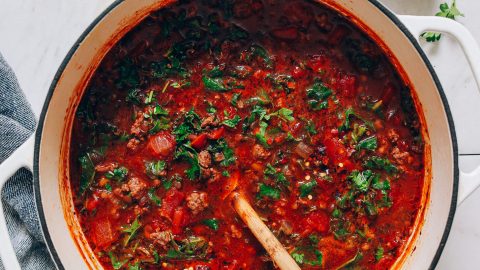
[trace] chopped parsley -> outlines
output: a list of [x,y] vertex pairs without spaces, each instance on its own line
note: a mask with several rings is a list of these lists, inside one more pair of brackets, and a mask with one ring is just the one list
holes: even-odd
[[148,192],[148,196],[152,202],[154,202],[157,206],[161,206],[162,202],[162,200],[155,194],[155,190],[154,188],[150,188]]
[[312,193],[314,189],[317,185],[316,179],[311,181],[303,183],[301,183],[299,187],[300,191],[300,197],[304,198],[305,197]]
[[377,148],[377,139],[375,136],[371,136],[362,140],[357,144],[356,149],[359,150],[364,149],[368,150],[373,151]]
[[289,186],[290,183],[289,182],[286,178],[284,174],[281,172],[277,172],[277,171],[271,164],[267,164],[265,169],[264,172],[265,176],[268,177],[273,177],[276,181],[277,183],[285,186]]
[[326,109],[328,106],[328,97],[332,95],[333,91],[322,83],[319,79],[316,79],[313,85],[306,90],[308,99],[310,100],[306,101],[313,110],[317,110]]
[[119,181],[123,181],[126,177],[128,173],[128,169],[124,167],[119,167],[117,168],[116,168],[112,171],[108,171],[105,175],[106,178],[115,180]]
[[268,197],[277,200],[280,198],[280,190],[276,188],[261,183],[259,189],[259,194],[257,194],[261,197]]
[[386,158],[382,158],[377,156],[372,156],[368,158],[363,162],[363,167],[367,168],[368,169],[372,169],[383,170],[390,174],[398,172],[398,168],[390,162],[391,161]]
[[[439,5],[440,10],[439,12],[434,15],[436,16],[443,17],[454,20],[459,16],[464,16],[464,14],[460,12],[456,6],[456,0],[453,0],[450,7],[447,3],[443,3]],[[435,42],[440,40],[441,36],[441,34],[436,32],[426,32],[421,34],[421,37],[426,38],[424,39],[428,42]]]
[[202,225],[203,224],[212,229],[216,231],[219,229],[219,223],[217,219],[213,218],[211,219],[206,219],[202,221]]
[[235,128],[237,124],[241,121],[241,118],[237,115],[236,115],[231,119],[227,119],[222,122],[222,124],[226,126],[231,128]]
[[123,232],[127,233],[128,235],[124,242],[124,246],[127,246],[130,241],[130,240],[134,238],[138,230],[141,226],[141,225],[138,219],[139,219],[138,215],[137,218],[129,225],[125,226],[125,229],[124,227]]

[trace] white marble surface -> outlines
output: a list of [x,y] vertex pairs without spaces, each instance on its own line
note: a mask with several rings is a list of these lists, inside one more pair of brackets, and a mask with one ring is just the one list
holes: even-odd
[[[111,0],[0,0],[0,51],[15,71],[20,83],[32,105],[34,112],[39,115],[51,81],[58,67],[72,45],[82,32],[101,11],[113,1]],[[466,61],[457,43],[451,37],[444,37],[440,43],[433,45],[423,45],[436,70],[445,89],[454,117],[461,154],[474,154],[460,156],[460,169],[469,172],[480,165],[480,125],[480,114],[477,109],[480,104],[480,96]],[[447,270],[456,269],[480,269],[480,218],[477,208],[480,204],[480,189],[458,208],[451,234],[437,269]],[[382,0],[388,7],[399,14],[430,15],[437,11],[440,0]],[[480,8],[480,0],[457,0],[457,5],[467,16],[460,19],[480,42],[480,18],[476,13]]]

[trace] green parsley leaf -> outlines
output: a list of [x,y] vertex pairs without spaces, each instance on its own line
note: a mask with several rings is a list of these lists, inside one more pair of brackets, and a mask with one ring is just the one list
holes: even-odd
[[235,115],[234,118],[225,120],[222,123],[222,124],[231,128],[235,128],[237,124],[241,121],[241,118],[237,115]]
[[277,111],[273,113],[269,114],[264,117],[267,121],[268,119],[269,121],[272,116],[276,116],[286,121],[290,121],[289,122],[296,120],[295,119],[293,116],[293,111],[287,108],[282,108]]
[[300,197],[305,197],[313,192],[314,188],[318,185],[317,184],[316,180],[312,180],[312,181],[304,183],[301,183],[299,187],[300,191]]
[[346,109],[344,113],[344,121],[338,129],[340,132],[344,131],[348,131],[351,127],[351,118],[354,117],[363,121],[367,127],[371,129],[372,130],[374,130],[374,127],[372,122],[367,120],[356,114],[353,108],[351,107],[350,107]]
[[340,218],[342,215],[342,211],[337,208],[335,208],[332,212],[332,214],[331,214],[333,218]]
[[[451,6],[448,5],[448,3],[444,3],[440,4],[440,10],[439,12],[434,15],[436,16],[443,17],[454,20],[459,16],[464,16],[464,14],[460,12],[456,6],[456,2],[457,1],[453,0]],[[422,33],[421,37],[426,38],[424,39],[428,42],[435,42],[441,39],[441,33],[431,32],[424,32],[426,33]]]
[[364,149],[368,150],[373,151],[377,148],[377,139],[375,136],[371,136],[362,140],[357,144],[356,149],[359,150]]
[[353,131],[351,134],[352,141],[355,143],[359,143],[358,142],[363,135],[364,135],[367,130],[367,127],[364,125],[360,125],[356,123],[355,122]]
[[124,246],[127,246],[130,241],[130,240],[134,238],[138,230],[141,226],[141,225],[138,219],[139,219],[138,215],[137,218],[129,225],[124,227],[123,232],[124,232],[128,234],[128,237],[125,239]]
[[344,113],[344,120],[342,124],[338,129],[340,131],[346,131],[350,129],[350,119],[351,117],[356,115],[352,107],[350,107],[346,109]]
[[262,121],[259,124],[260,128],[258,133],[256,135],[255,133],[256,138],[264,147],[269,148],[270,146],[267,142],[267,140],[265,136],[266,134],[266,130],[268,126],[268,125],[266,122]]
[[380,178],[377,174],[372,180],[372,186],[374,189],[381,190],[390,190],[391,187],[390,184],[389,180],[379,181]]
[[230,102],[233,106],[237,107],[238,106],[238,102],[241,96],[241,93],[234,93]]
[[106,183],[105,185],[105,189],[110,192],[112,192],[112,185],[111,187],[110,183]]
[[80,195],[83,195],[89,186],[90,186],[94,179],[95,175],[95,166],[92,161],[89,153],[86,153],[79,158],[79,160],[81,167],[80,185],[79,190]]
[[110,258],[113,269],[117,270],[121,268],[122,268],[123,265],[127,263],[128,260],[127,259],[123,261],[119,261],[111,251],[107,253],[108,254]]
[[267,68],[273,68],[273,63],[267,50],[261,46],[257,44],[253,44],[248,50],[246,60],[250,61],[257,57],[261,58]]
[[203,75],[202,80],[206,89],[216,92],[224,92],[228,91],[228,90],[224,83],[223,79],[219,78],[211,78],[207,76],[204,76]]
[[317,260],[315,261],[310,261],[307,263],[313,266],[321,266],[323,261],[323,255],[319,250],[315,250],[314,252]]
[[155,190],[154,188],[150,188],[148,192],[148,196],[152,202],[154,202],[157,206],[161,206],[162,204],[162,200],[155,194]]
[[374,216],[378,214],[378,210],[376,205],[369,201],[365,201],[362,203],[364,203],[367,214],[371,216]]
[[277,183],[282,185],[287,186],[290,184],[288,180],[286,179],[285,175],[281,172],[277,172],[277,171],[271,164],[267,164],[264,172],[265,176],[269,176],[274,177]]
[[217,219],[213,218],[211,219],[206,219],[202,221],[202,225],[203,224],[212,229],[216,231],[219,229],[219,224]]
[[209,108],[208,106],[206,110],[207,112],[208,113],[213,114],[217,112],[215,111],[217,111],[215,107],[211,106],[209,106]]
[[145,99],[144,103],[147,104],[148,104],[152,103],[155,98],[155,94],[153,90],[151,91],[150,91],[148,95]]
[[355,170],[351,172],[351,174],[346,178],[352,180],[356,189],[360,191],[365,192],[369,189],[371,181],[375,176],[376,175],[369,170],[362,171],[364,172],[360,172],[357,170]]
[[158,264],[160,260],[160,257],[157,251],[155,250],[153,250],[152,255],[153,253],[154,260],[154,264]]
[[236,159],[233,149],[228,146],[227,142],[223,139],[219,140],[218,139],[219,146],[224,156],[224,158],[220,163],[220,165],[225,166],[229,166],[235,163]]
[[312,135],[315,135],[319,132],[317,132],[315,124],[314,125],[313,121],[309,120],[306,125],[305,127],[308,132]]
[[153,125],[151,129],[149,131],[150,134],[154,134],[162,130],[168,130],[170,127],[169,121],[167,118],[163,117],[159,118],[161,119],[156,119],[153,121]]
[[169,112],[161,107],[162,106],[157,105],[157,107],[156,105],[153,111],[153,114],[159,116],[168,116]]
[[147,162],[146,161],[145,166],[146,174],[151,178],[156,178],[160,176],[165,173],[166,166],[166,162],[162,160],[155,161]]
[[137,262],[133,265],[129,265],[129,270],[141,270],[140,263],[141,262]]
[[120,181],[124,180],[126,177],[128,173],[128,169],[124,167],[119,167],[117,168],[116,168],[112,171],[108,171],[105,175],[106,178],[115,180]]
[[376,156],[372,156],[366,159],[363,163],[363,167],[364,167],[368,169],[373,169],[384,170],[388,173],[390,174],[398,172],[398,168],[390,162],[390,160]]
[[313,85],[309,88],[307,88],[307,96],[309,99],[307,102],[309,105],[313,110],[317,110],[326,109],[328,106],[328,102],[327,100],[330,95],[332,95],[333,91],[322,83],[319,79],[316,79]]
[[291,255],[294,260],[299,264],[303,264],[304,262],[304,254],[302,253],[292,253]]
[[377,262],[381,260],[383,257],[384,253],[384,249],[382,247],[378,247],[375,254],[375,258]]
[[261,183],[260,186],[259,192],[259,196],[264,197],[268,197],[277,200],[280,198],[280,190],[276,188]]

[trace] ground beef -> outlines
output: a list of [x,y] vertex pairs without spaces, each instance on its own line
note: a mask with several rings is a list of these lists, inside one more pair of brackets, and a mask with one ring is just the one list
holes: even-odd
[[215,153],[214,158],[215,162],[220,162],[224,160],[225,158],[224,154],[221,152],[217,153]]
[[395,159],[397,163],[402,165],[406,163],[407,163],[408,157],[411,155],[407,152],[402,152],[398,147],[394,147],[391,153],[392,155]]
[[388,129],[387,131],[387,135],[389,139],[392,143],[396,143],[400,137],[398,133],[397,133],[395,129]]
[[95,166],[95,170],[98,172],[103,173],[110,171],[112,171],[119,166],[118,165],[116,162],[103,162],[105,163],[101,163]]
[[171,241],[173,239],[172,232],[169,230],[165,231],[161,231],[155,232],[150,234],[150,238],[154,241],[154,243],[162,247],[166,247]]
[[127,148],[131,150],[135,150],[139,144],[140,142],[141,141],[136,138],[132,138],[132,140],[131,138],[127,144]]
[[257,159],[264,159],[268,158],[271,154],[270,152],[265,149],[265,148],[258,144],[255,144],[252,151],[253,152],[253,156]]
[[207,168],[211,166],[211,161],[212,161],[210,153],[206,150],[202,150],[198,155],[198,157],[199,165],[203,167],[203,168]]
[[204,119],[201,124],[201,126],[202,128],[210,126],[213,127],[218,125],[218,121],[215,116],[216,115],[210,115]]
[[205,192],[192,192],[192,193],[188,195],[186,199],[187,203],[187,206],[192,212],[195,215],[202,211],[208,207],[207,197],[207,193]]
[[132,134],[138,137],[140,137],[144,135],[148,130],[148,127],[145,125],[144,120],[145,120],[144,113],[143,111],[139,111],[136,116],[134,123],[131,127],[130,131],[131,133]]
[[127,185],[128,189],[133,197],[137,199],[141,198],[143,194],[143,191],[145,191],[147,187],[147,185],[144,180],[141,179],[137,177],[132,177],[128,180]]
[[208,180],[208,183],[212,183],[217,181],[220,180],[221,176],[221,173],[217,170],[213,168],[201,168],[201,175],[202,179]]
[[233,223],[230,227],[231,232],[231,236],[238,239],[242,237],[242,233]]

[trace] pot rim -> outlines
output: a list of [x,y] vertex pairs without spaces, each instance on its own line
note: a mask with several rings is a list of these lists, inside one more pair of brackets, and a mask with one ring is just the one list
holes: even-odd
[[[47,248],[55,265],[59,269],[66,269],[62,263],[51,238],[48,229],[42,203],[40,190],[39,167],[39,153],[45,119],[54,91],[61,76],[72,57],[86,37],[92,30],[95,26],[124,0],[116,0],[99,15],[95,19],[83,32],[74,44],[62,61],[54,77],[50,86],[44,103],[42,109],[35,134],[35,138],[33,168],[33,183],[36,206],[41,228]],[[432,77],[441,99],[447,118],[453,149],[453,161],[454,169],[452,198],[446,225],[439,245],[430,265],[429,269],[434,269],[438,263],[449,236],[456,210],[459,180],[458,153],[457,139],[452,114],[445,93],[438,77],[432,65],[417,40],[399,19],[396,14],[382,4],[377,0],[367,0],[372,4],[381,12],[391,20],[409,40],[421,57]]]

